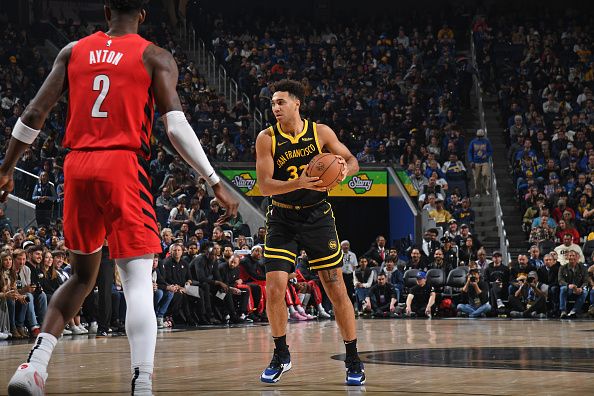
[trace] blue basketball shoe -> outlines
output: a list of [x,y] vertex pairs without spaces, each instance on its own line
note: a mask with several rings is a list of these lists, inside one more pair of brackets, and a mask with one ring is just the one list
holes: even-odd
[[290,370],[292,367],[290,356],[291,355],[287,352],[286,356],[281,356],[275,348],[272,359],[268,367],[262,372],[261,377],[261,381],[267,383],[275,383],[279,381],[283,373]]
[[358,357],[353,359],[349,359],[345,360],[346,374],[346,385],[353,386],[360,386],[365,384],[366,379],[364,370],[364,366]]

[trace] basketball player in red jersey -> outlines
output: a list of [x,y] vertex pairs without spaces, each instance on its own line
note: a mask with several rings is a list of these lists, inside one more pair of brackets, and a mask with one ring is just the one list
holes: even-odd
[[72,318],[94,286],[99,267],[103,240],[107,234],[111,254],[119,268],[127,303],[126,330],[131,348],[132,380],[132,395],[152,395],[152,378],[156,331],[151,273],[153,254],[161,251],[150,187],[147,161],[150,157],[149,145],[155,102],[164,119],[170,141],[188,163],[212,185],[215,195],[226,209],[226,216],[236,216],[238,205],[219,181],[194,132],[186,120],[176,90],[178,70],[172,54],[137,36],[138,28],[146,16],[142,0],[107,0],[105,14],[109,27],[108,33],[99,32],[68,45],[60,51],[48,77],[15,126],[5,159],[0,168],[0,200],[5,201],[13,186],[13,170],[22,153],[34,141],[48,114],[58,99],[68,90],[69,106],[64,146],[72,150],[66,157],[64,166],[65,182],[64,232],[66,245],[71,251],[72,276],[53,296],[41,330],[26,362],[19,367],[8,385],[8,395],[42,395],[44,391],[49,359],[66,322]]

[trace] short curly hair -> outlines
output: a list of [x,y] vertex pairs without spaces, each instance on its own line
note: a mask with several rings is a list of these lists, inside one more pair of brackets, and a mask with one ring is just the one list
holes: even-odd
[[113,10],[125,12],[138,11],[142,9],[146,5],[146,0],[105,0],[106,6]]
[[287,92],[291,95],[300,100],[301,103],[304,103],[305,95],[305,89],[303,85],[299,82],[294,80],[284,79],[275,83],[274,82],[274,87],[275,91]]

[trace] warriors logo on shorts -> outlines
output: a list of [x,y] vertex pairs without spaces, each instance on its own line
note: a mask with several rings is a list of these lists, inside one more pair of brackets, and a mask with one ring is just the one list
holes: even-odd
[[333,251],[337,249],[337,241],[332,239],[332,240],[329,241],[328,244],[329,249]]

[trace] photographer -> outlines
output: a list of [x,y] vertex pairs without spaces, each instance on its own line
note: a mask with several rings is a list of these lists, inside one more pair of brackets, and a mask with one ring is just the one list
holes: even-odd
[[475,268],[470,270],[467,276],[467,280],[461,292],[466,295],[468,303],[466,304],[457,304],[457,311],[468,314],[470,318],[475,318],[485,316],[485,314],[491,311],[491,306],[488,301],[488,284],[480,278],[480,273],[478,269]]
[[510,316],[513,318],[525,317],[523,318],[536,317],[543,319],[546,318],[546,313],[547,307],[546,303],[547,295],[547,289],[546,285],[540,282],[536,271],[531,271],[528,275],[520,274],[517,279],[520,285],[514,294],[509,296]]

